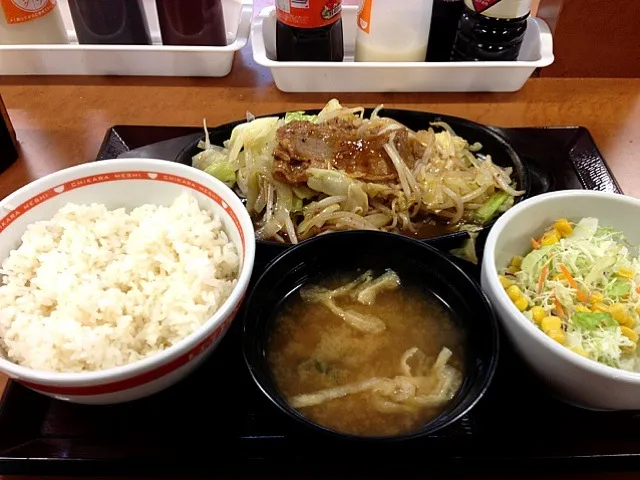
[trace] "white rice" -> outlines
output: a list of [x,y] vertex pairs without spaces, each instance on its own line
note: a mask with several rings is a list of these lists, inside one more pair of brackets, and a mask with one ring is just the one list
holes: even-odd
[[199,329],[220,307],[229,296],[236,283],[239,270],[239,254],[225,233],[218,217],[200,209],[195,198],[185,192],[168,207],[145,205],[126,213],[125,209],[109,210],[102,204],[81,205],[68,204],[57,212],[52,219],[31,224],[23,236],[21,245],[2,262],[0,294],[0,348],[8,360],[33,369],[60,372],[95,371],[128,364],[162,351]]

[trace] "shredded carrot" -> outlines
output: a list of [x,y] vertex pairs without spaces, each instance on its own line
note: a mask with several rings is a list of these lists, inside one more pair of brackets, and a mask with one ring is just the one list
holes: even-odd
[[585,304],[588,300],[588,297],[580,290],[575,280],[565,265],[559,263],[559,267],[572,288],[576,290],[578,299]]
[[536,250],[540,248],[540,244],[533,238],[530,239],[531,243],[534,249]]
[[640,286],[638,286],[635,291],[636,291],[636,293],[640,294]]
[[562,272],[572,288],[577,288],[577,285],[574,278],[572,276],[568,269],[567,269],[565,265],[559,263],[559,267]]
[[538,281],[537,290],[537,294],[540,295],[541,293],[549,271],[548,264],[546,264],[543,268],[540,276]]
[[555,308],[557,312],[560,317],[565,317],[565,313],[563,308],[557,297],[554,296],[554,302]]

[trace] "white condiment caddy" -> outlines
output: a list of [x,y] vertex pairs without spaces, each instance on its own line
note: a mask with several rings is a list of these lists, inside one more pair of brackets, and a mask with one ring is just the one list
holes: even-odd
[[0,75],[105,75],[221,77],[230,73],[235,54],[248,43],[253,13],[253,0],[222,0],[227,31],[228,45],[223,47],[191,46],[163,46],[161,42],[158,20],[153,0],[144,0],[144,4],[153,45],[78,45],[66,0],[60,0],[60,5],[71,43],[67,45],[0,45]]
[[520,90],[536,68],[548,66],[554,61],[552,35],[545,21],[535,18],[528,18],[527,30],[518,61],[500,62],[400,62],[394,63],[372,62],[353,62],[355,47],[357,6],[343,6],[343,22],[345,49],[345,61],[332,63],[322,62],[276,62],[276,24],[275,7],[265,7],[253,21],[251,39],[254,58],[257,63],[270,69],[276,85],[281,90],[287,92],[481,92],[510,92]]

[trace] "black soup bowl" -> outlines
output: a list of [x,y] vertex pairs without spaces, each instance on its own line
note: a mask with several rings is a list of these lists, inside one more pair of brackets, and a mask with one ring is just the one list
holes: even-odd
[[[407,440],[429,435],[453,423],[467,413],[481,398],[491,382],[498,358],[499,342],[497,321],[491,306],[478,284],[444,254],[423,242],[400,235],[373,231],[351,231],[330,233],[310,239],[291,248],[271,262],[258,280],[245,305],[243,340],[243,350],[246,363],[256,384],[272,403],[299,425],[335,438],[386,441]],[[291,406],[278,389],[268,362],[268,346],[271,329],[284,302],[304,285],[316,282],[339,273],[372,270],[381,272],[387,269],[395,270],[402,281],[429,290],[448,309],[453,321],[464,332],[464,378],[461,387],[443,412],[414,432],[400,436],[366,437],[342,433],[314,423]]]
[[[502,168],[510,167],[514,170],[512,175],[517,189],[525,191],[524,195],[516,198],[514,203],[518,203],[531,195],[531,183],[529,171],[520,157],[513,147],[496,129],[462,118],[415,110],[389,109],[384,108],[379,115],[394,119],[414,130],[419,130],[428,128],[431,122],[444,122],[450,125],[455,132],[470,143],[480,142],[483,146],[481,153],[490,154],[494,163]],[[421,240],[438,248],[445,249],[457,248],[470,235],[465,231],[454,231]],[[220,146],[231,137],[232,130],[239,124],[246,123],[245,119],[208,129],[211,143]],[[274,258],[292,245],[271,241],[257,240],[257,248],[261,257]],[[178,153],[174,161],[191,166],[193,156],[202,151],[198,146],[199,142],[204,139],[204,135],[187,145]],[[483,230],[488,230],[496,220],[493,219],[483,226]],[[287,112],[281,112],[268,115],[283,118]],[[367,108],[365,112],[366,119],[371,116],[373,109]],[[306,110],[310,114],[317,114],[321,110]],[[434,127],[437,132],[440,127]]]

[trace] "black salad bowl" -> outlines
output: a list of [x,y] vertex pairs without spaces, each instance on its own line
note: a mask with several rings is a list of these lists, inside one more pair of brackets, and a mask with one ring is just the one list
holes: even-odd
[[[379,115],[394,119],[414,130],[428,129],[431,122],[447,122],[457,134],[464,138],[471,144],[479,142],[484,146],[480,153],[491,155],[493,163],[504,168],[509,167],[513,168],[513,176],[517,190],[524,190],[525,194],[515,199],[517,203],[530,196],[531,185],[529,172],[518,154],[508,141],[490,127],[462,118],[421,111],[396,109],[383,109]],[[426,243],[441,249],[451,249],[459,247],[468,237],[468,233],[463,231],[456,231],[421,240]],[[244,119],[209,129],[210,141],[213,145],[221,146],[229,138],[234,127],[247,121]],[[259,240],[256,245],[261,256],[273,258],[288,248],[292,244],[284,244],[273,241],[265,241]],[[204,139],[204,134],[201,138],[188,144],[175,158],[176,162],[191,165],[193,156],[201,151],[198,147],[198,143]],[[493,220],[484,225],[483,230],[487,230],[494,224]],[[284,117],[287,112],[281,112],[268,115],[273,116]],[[365,112],[365,118],[369,117],[374,109],[368,108]],[[313,115],[321,110],[309,110],[306,112]],[[433,127],[438,132],[440,127]]]
[[[326,436],[344,440],[385,441],[409,440],[429,435],[455,422],[466,414],[481,398],[489,386],[498,360],[499,344],[498,326],[492,307],[477,283],[473,280],[445,254],[420,241],[392,233],[362,231],[332,233],[313,238],[292,247],[270,263],[260,277],[246,302],[243,329],[243,352],[246,363],[257,386],[275,406],[301,428],[305,428]],[[402,280],[430,291],[438,297],[449,310],[454,321],[464,331],[464,381],[458,393],[443,412],[416,431],[407,435],[388,437],[363,437],[341,433],[313,423],[289,405],[278,389],[271,373],[267,358],[268,342],[271,328],[282,302],[304,285],[341,272],[365,271],[371,269],[379,272],[392,268]]]

